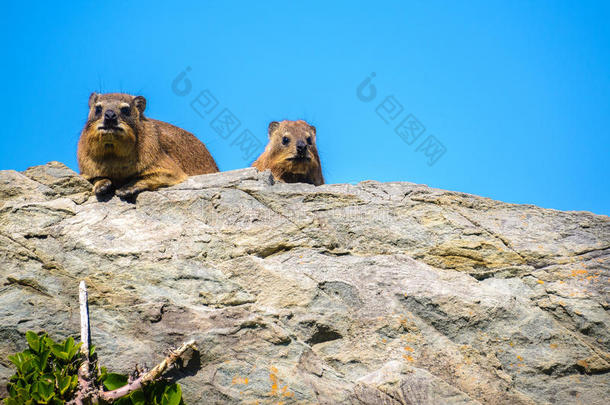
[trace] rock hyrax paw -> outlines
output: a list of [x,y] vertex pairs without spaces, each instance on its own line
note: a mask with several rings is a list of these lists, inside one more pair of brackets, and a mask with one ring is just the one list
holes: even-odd
[[130,186],[128,187],[123,187],[117,190],[115,193],[119,198],[128,198],[126,199],[133,197],[142,191],[140,187],[134,186]]
[[109,193],[112,187],[112,184],[110,180],[106,179],[97,182],[94,186],[93,190],[96,195],[103,195]]

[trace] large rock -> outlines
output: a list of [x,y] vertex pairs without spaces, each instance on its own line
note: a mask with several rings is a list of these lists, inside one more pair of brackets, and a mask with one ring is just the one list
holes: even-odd
[[162,358],[164,350],[194,337],[201,351],[178,373],[187,404],[273,403],[376,404],[483,404],[605,403],[610,396],[610,317],[608,313],[608,281],[610,262],[610,218],[585,212],[564,212],[514,204],[408,183],[361,182],[357,185],[339,184],[316,187],[303,184],[274,184],[269,174],[250,169],[193,177],[180,185],[139,195],[134,205],[116,198],[98,203],[88,183],[58,162],[22,172],[0,171],[0,385],[4,388],[12,370],[6,356],[25,347],[24,332],[45,330],[56,339],[79,335],[78,282],[85,279],[89,286],[93,336],[102,363],[112,370],[128,373],[136,363],[152,366]]

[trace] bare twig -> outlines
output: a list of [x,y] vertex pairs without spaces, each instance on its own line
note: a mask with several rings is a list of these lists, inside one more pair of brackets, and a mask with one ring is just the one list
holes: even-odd
[[79,285],[80,322],[81,324],[81,345],[80,350],[84,357],[83,361],[78,370],[78,376],[79,388],[74,399],[69,402],[78,405],[83,405],[86,403],[97,403],[98,401],[94,399],[97,395],[94,394],[96,390],[91,382],[90,367],[89,351],[91,339],[90,336],[89,311],[88,306],[88,297],[86,284],[83,279]]
[[85,282],[81,281],[79,285],[80,325],[81,323],[81,345],[80,350],[84,358],[78,370],[78,379],[79,387],[73,399],[68,401],[68,405],[82,405],[92,403],[96,403],[91,400],[91,398],[93,387],[90,381],[90,364],[89,357],[90,335],[89,320],[88,301],[87,288]]
[[89,349],[91,341],[90,334],[89,314],[88,303],[88,297],[87,288],[84,280],[79,283],[79,294],[80,312],[81,334],[81,340],[82,344],[81,348],[81,352],[83,352],[88,360],[89,354]]
[[143,385],[157,379],[185,353],[187,349],[192,348],[196,351],[195,341],[191,340],[182,344],[179,348],[173,351],[161,362],[151,370],[124,386],[112,391],[102,392],[98,393],[100,398],[110,403],[132,392],[142,388]]

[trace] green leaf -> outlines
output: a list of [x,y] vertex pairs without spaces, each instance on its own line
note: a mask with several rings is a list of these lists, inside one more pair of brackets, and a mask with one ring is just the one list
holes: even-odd
[[18,372],[23,376],[24,376],[31,372],[34,366],[32,363],[33,362],[33,358],[31,354],[26,352],[21,352],[14,355],[9,355],[8,358],[17,368]]
[[48,403],[50,399],[54,396],[54,385],[55,384],[43,381],[39,381],[32,385],[32,392],[33,396],[37,396],[39,401],[44,404]]
[[160,405],[161,398],[164,392],[164,384],[159,381],[153,381],[152,383],[144,387],[144,392],[147,397],[149,403],[151,400],[153,405]]
[[79,343],[73,346],[72,347],[68,353],[69,360],[73,360],[75,356],[79,351],[80,347],[82,346],[82,342],[79,342]]
[[26,339],[30,348],[36,352],[40,351],[40,345],[39,336],[35,333],[32,331],[27,331],[26,334]]
[[49,335],[45,335],[47,334],[43,335],[45,344],[47,347],[51,347],[56,344],[53,339],[48,336]]
[[69,336],[63,344],[63,349],[62,347],[61,352],[66,353],[66,360],[71,361],[78,352],[79,349],[82,344],[82,341],[75,345],[75,341],[74,338],[70,337]]
[[71,391],[75,389],[77,389],[76,388],[78,384],[78,379],[77,375],[73,375],[72,377],[71,375],[70,389]]
[[56,379],[55,375],[49,374],[44,374],[40,376],[37,378],[41,381],[54,385],[56,380]]
[[32,389],[32,387],[31,385],[27,385],[23,388],[21,388],[17,389],[18,395],[16,396],[26,399],[30,399],[31,397],[30,393]]
[[64,342],[64,346],[63,351],[68,352],[71,350],[74,345],[74,338],[72,337],[68,337]]
[[179,405],[182,395],[181,389],[180,385],[175,383],[165,388],[164,395],[163,393],[161,404],[164,405]]
[[130,398],[132,405],[146,405],[146,397],[143,391],[142,390],[138,390],[131,393]]
[[41,350],[45,349],[49,347],[48,340],[48,335],[45,333],[43,333],[38,335],[39,340],[40,350]]
[[7,386],[7,387],[9,394],[10,397],[16,397],[17,395],[17,390],[15,386],[13,384],[9,383]]
[[36,371],[40,371],[42,369],[42,365],[40,363],[40,359],[37,357],[33,357],[31,363],[32,361],[32,369]]
[[105,380],[107,376],[107,371],[106,367],[103,366],[99,368],[99,375],[97,379],[98,382],[101,382]]
[[38,391],[37,389],[38,393],[44,402],[45,403],[49,402],[49,401],[55,394],[54,390],[55,386],[51,383],[43,381],[38,381],[37,385]]
[[63,396],[70,387],[70,384],[72,380],[70,376],[64,376],[66,377],[61,377],[57,378],[57,386],[61,395]]
[[125,375],[114,373],[108,373],[105,380],[104,379],[103,383],[107,390],[114,390],[119,388],[127,384],[127,376]]
[[38,360],[40,367],[40,369],[43,373],[48,365],[48,359],[50,355],[51,351],[50,349],[41,347],[42,350],[40,352],[38,356]]
[[68,355],[69,354],[62,349],[64,349],[64,345],[58,344],[54,344],[50,347],[54,355],[58,358],[65,361],[69,360]]
[[8,355],[8,359],[19,369],[22,363],[22,359],[19,355],[22,353],[18,353],[14,355]]
[[19,370],[20,370],[24,363],[30,359],[31,359],[31,355],[30,354],[21,352],[23,353],[17,353],[14,355],[9,355],[8,358],[17,368]]

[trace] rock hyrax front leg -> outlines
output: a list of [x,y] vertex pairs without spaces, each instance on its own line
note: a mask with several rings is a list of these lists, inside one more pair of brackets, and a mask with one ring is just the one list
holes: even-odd
[[127,199],[131,198],[143,191],[147,190],[152,191],[164,186],[169,186],[180,183],[188,177],[184,172],[177,168],[171,169],[157,169],[149,173],[146,173],[141,177],[130,182],[118,189],[115,193],[120,198]]
[[107,178],[101,178],[103,179],[96,180],[94,183],[93,190],[96,195],[99,196],[107,194],[110,192],[113,186],[111,180]]

